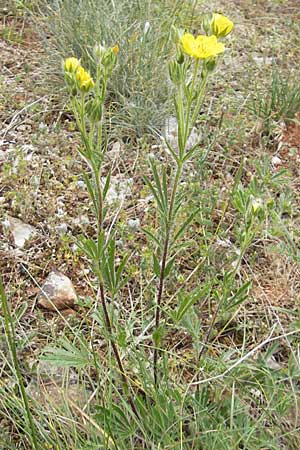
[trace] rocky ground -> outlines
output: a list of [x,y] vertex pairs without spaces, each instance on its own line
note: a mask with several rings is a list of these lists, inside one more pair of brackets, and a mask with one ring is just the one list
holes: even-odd
[[[20,345],[20,353],[30,368],[36,365],[39,353],[50,340],[68,327],[84,319],[86,308],[95,292],[92,275],[88,263],[76,246],[76,237],[83,233],[93,234],[94,224],[82,175],[82,163],[76,150],[79,140],[71,118],[64,112],[62,103],[57,101],[62,85],[55,91],[53,79],[50,90],[46,79],[48,70],[46,52],[34,25],[29,18],[3,14],[0,24],[0,49],[1,57],[0,82],[0,269],[13,313],[21,308],[19,324],[23,341]],[[286,215],[279,228],[286,227],[293,241],[292,251],[284,252],[286,245],[281,233],[271,241],[259,239],[255,242],[254,250],[244,262],[240,274],[252,277],[253,287],[248,302],[239,314],[247,320],[254,344],[260,341],[275,322],[285,330],[290,329],[299,317],[300,297],[299,264],[299,202],[300,120],[298,115],[291,123],[279,122],[272,138],[272,143],[264,144],[260,120],[247,119],[247,112],[243,108],[238,116],[228,105],[224,118],[226,130],[221,135],[219,145],[223,149],[229,147],[226,164],[217,158],[218,145],[212,153],[212,161],[219,172],[213,176],[218,185],[232,183],[232,175],[239,159],[240,151],[244,152],[246,173],[250,179],[255,168],[253,155],[259,159],[266,151],[270,157],[273,174],[287,168],[289,175],[288,186],[294,199],[287,201]],[[265,71],[270,72],[272,53],[277,50],[283,70],[294,70],[300,58],[299,35],[297,25],[300,19],[300,2],[261,1],[251,2],[234,0],[232,10],[237,22],[236,49],[228,66],[231,93],[220,92],[219,98],[238,100],[239,93],[238,84],[248,82],[239,78],[247,66],[255,67],[252,72],[263,79]],[[108,157],[114,168],[112,183],[108,199],[113,204],[117,199],[120,222],[120,238],[133,253],[145,245],[145,239],[139,227],[152,218],[148,213],[149,201],[140,177],[144,165],[136,161],[140,151],[133,153],[129,145],[119,140],[111,140]],[[60,374],[55,373],[47,387],[49,395],[54,398]],[[131,276],[138,276],[140,261],[138,255],[130,267]],[[78,394],[70,394],[80,402],[81,393],[76,376],[70,383]],[[269,364],[281,364],[284,359],[286,344],[282,344],[277,360]],[[164,150],[154,144],[146,150],[162,156]],[[41,390],[29,384],[30,393],[41,396]],[[237,336],[223,336],[224,344],[229,345]],[[38,371],[48,377],[49,367],[39,366]],[[223,241],[219,241],[219,252],[227,251]],[[233,134],[237,125],[241,125],[241,132]],[[239,324],[239,315],[234,320]],[[281,59],[282,51],[286,57]]]

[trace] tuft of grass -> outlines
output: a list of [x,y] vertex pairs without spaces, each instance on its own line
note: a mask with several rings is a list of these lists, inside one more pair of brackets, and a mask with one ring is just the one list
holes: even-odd
[[91,62],[90,56],[95,42],[110,45],[118,44],[120,50],[117,67],[113,74],[109,88],[110,93],[111,119],[115,128],[124,128],[140,136],[154,128],[162,126],[170,104],[170,98],[168,84],[168,79],[165,69],[166,62],[170,57],[172,50],[171,30],[172,25],[183,26],[192,19],[191,12],[195,15],[195,8],[187,7],[186,3],[196,3],[179,0],[172,2],[170,0],[160,1],[141,0],[133,2],[129,0],[108,1],[102,0],[62,0],[55,2],[45,2],[41,8],[43,16],[43,27],[51,37],[51,41],[54,46],[55,61],[52,67],[61,67],[57,60],[70,56],[81,58],[83,64],[88,67]]
[[258,119],[262,120],[263,130],[267,135],[271,134],[275,124],[283,120],[288,123],[294,120],[296,115],[300,110],[300,91],[299,82],[297,77],[289,77],[279,71],[278,67],[274,66],[272,72],[270,82],[264,93],[258,91],[251,97],[251,101],[249,107],[250,110]]

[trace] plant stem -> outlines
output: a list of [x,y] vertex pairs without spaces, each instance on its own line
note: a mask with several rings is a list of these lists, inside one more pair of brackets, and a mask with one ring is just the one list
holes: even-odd
[[[173,220],[173,213],[176,195],[180,178],[182,171],[182,164],[183,163],[179,162],[177,168],[172,191],[168,212],[168,218],[166,226],[166,231],[160,271],[159,283],[156,306],[155,315],[155,331],[157,331],[160,325],[161,315],[161,306],[164,287],[165,277],[165,271],[167,260],[169,248],[169,244],[172,230]],[[155,344],[154,350],[153,361],[154,384],[157,388],[158,382],[158,367],[157,369],[158,362],[159,350]]]
[[98,239],[102,230],[103,220],[103,200],[102,189],[100,179],[100,169],[98,169],[94,161],[92,159],[91,161],[95,182],[96,190],[97,192],[98,208],[96,212],[97,214],[97,223]]
[[102,281],[100,281],[99,289],[100,293],[100,297],[105,319],[107,331],[109,335],[109,339],[120,371],[121,377],[126,388],[129,403],[136,417],[139,417],[139,415],[133,399],[130,393],[130,388],[125,372],[116,343],[114,341],[112,335],[112,326],[110,318],[108,313],[105,296],[104,290],[104,286]]
[[[121,359],[117,346],[113,338],[112,333],[112,324],[109,315],[107,307],[104,289],[104,284],[100,267],[98,271],[100,298],[107,330],[109,336],[109,340],[113,350],[114,355],[118,365],[122,380],[126,389],[128,400],[134,414],[139,418],[138,412],[133,399],[130,393],[130,388]],[[100,235],[103,230],[103,198],[102,189],[100,181],[100,175],[101,165],[98,170],[97,165],[91,158],[91,164],[93,169],[96,187],[98,201],[97,222],[97,228],[98,234],[97,239],[99,239]]]
[[29,405],[27,394],[24,385],[23,380],[18,361],[16,349],[16,343],[14,325],[12,317],[9,308],[2,281],[0,276],[0,292],[3,311],[4,316],[5,330],[8,342],[12,357],[14,367],[18,381],[18,383],[25,409],[31,432],[31,437],[32,445],[34,450],[39,450],[35,430],[34,424]]

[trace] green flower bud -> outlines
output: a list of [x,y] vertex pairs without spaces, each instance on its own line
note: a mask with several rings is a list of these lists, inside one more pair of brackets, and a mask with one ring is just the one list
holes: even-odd
[[209,59],[205,60],[205,67],[208,72],[213,72],[215,70],[217,63],[217,62],[216,58],[207,58]]
[[106,51],[106,48],[100,44],[96,44],[93,49],[93,53],[95,58],[97,62],[97,63],[101,63],[103,57]]
[[176,61],[170,61],[168,67],[169,71],[169,75],[171,80],[174,84],[180,84],[180,83],[182,80],[182,76],[181,65]]
[[172,25],[171,28],[171,37],[173,41],[175,44],[179,44],[184,33],[182,29],[178,29],[176,26]]
[[203,29],[207,36],[210,36],[212,34],[211,31],[212,14],[205,14],[203,17],[202,21],[202,25]]

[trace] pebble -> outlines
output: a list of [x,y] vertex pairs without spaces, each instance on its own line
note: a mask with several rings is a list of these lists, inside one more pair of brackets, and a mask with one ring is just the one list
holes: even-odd
[[129,219],[127,222],[127,224],[129,228],[132,232],[135,232],[139,230],[140,228],[140,219],[138,218],[134,219]]
[[[178,125],[177,120],[175,117],[171,117],[166,120],[165,127],[164,135],[166,141],[177,151],[179,150],[178,145]],[[198,131],[194,126],[192,129],[186,145],[186,150],[188,150],[192,149],[195,145],[199,143],[201,137]],[[168,151],[167,146],[166,147],[166,151]]]
[[54,311],[59,310],[68,309],[72,308],[77,297],[75,290],[72,283],[70,279],[62,273],[56,270],[54,270],[49,274],[44,283],[41,289],[38,299],[38,305],[48,310]]
[[280,157],[279,159],[279,157],[275,155],[275,156],[272,157],[271,162],[272,165],[275,166],[282,164],[282,161]]
[[27,241],[36,233],[36,229],[30,225],[23,222],[19,219],[12,217],[9,216],[5,222],[4,225],[8,226],[13,237],[14,243],[18,248],[23,248],[26,242]]

